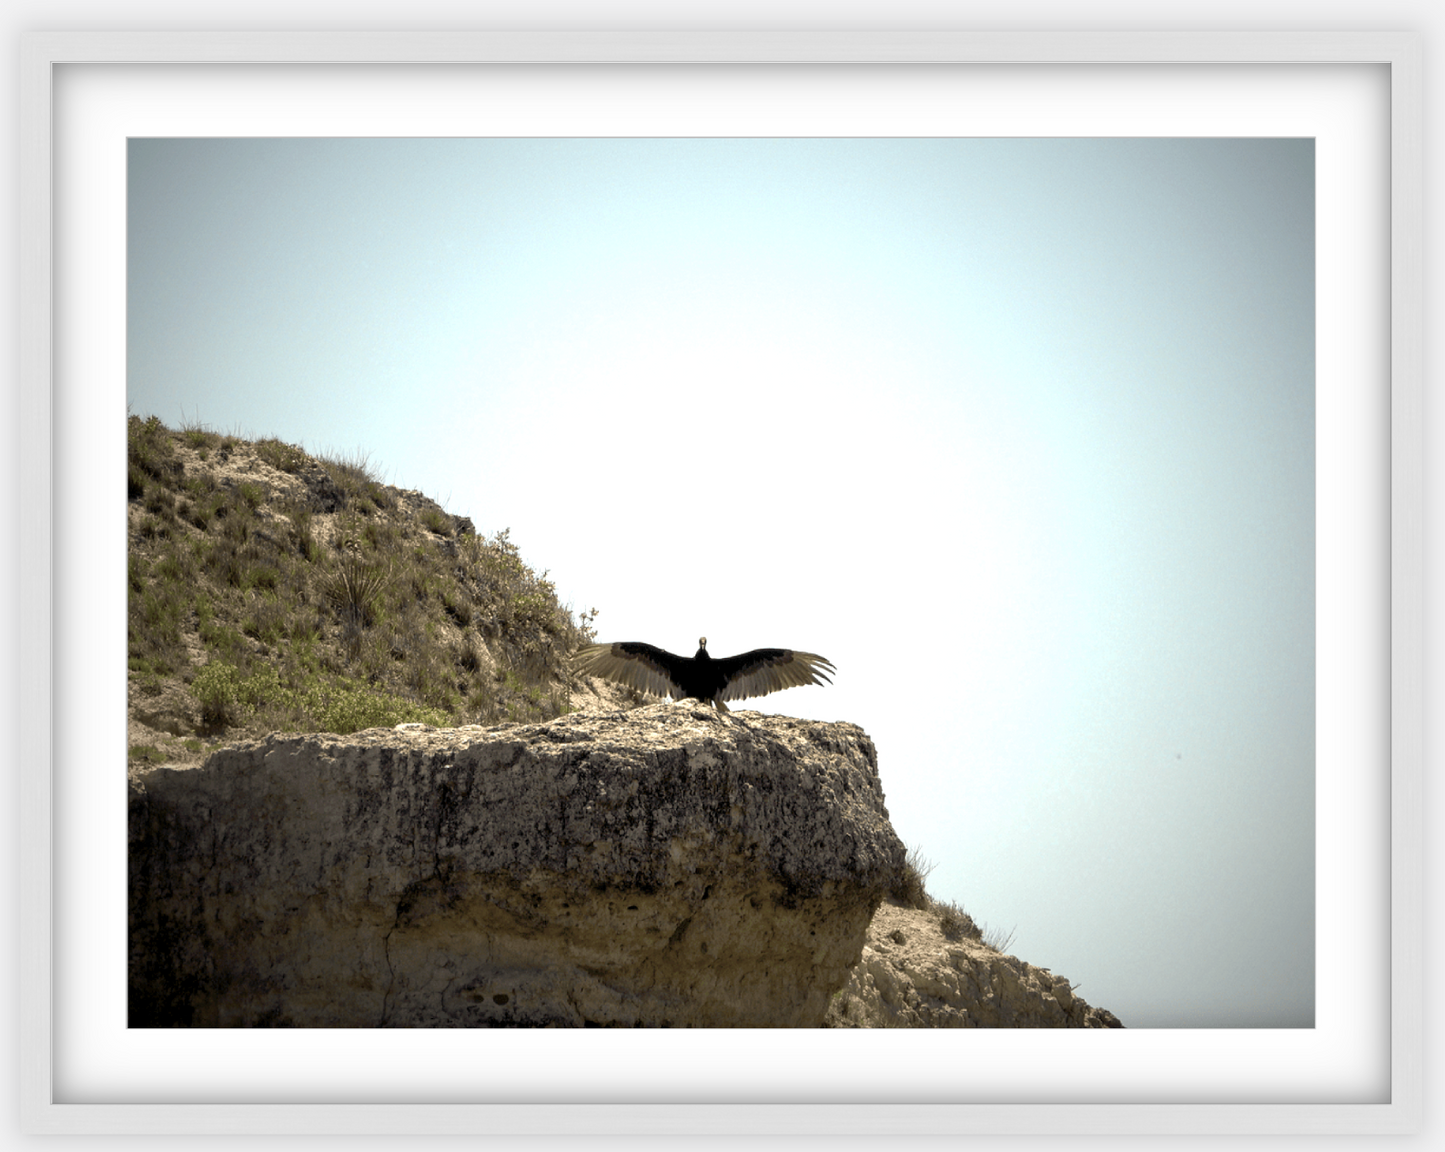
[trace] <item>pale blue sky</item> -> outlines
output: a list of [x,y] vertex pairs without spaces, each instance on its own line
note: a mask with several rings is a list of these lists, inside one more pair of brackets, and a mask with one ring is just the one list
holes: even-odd
[[702,633],[718,655],[775,644],[820,651],[838,665],[837,683],[755,701],[763,710],[859,723],[876,740],[889,809],[901,838],[937,864],[928,888],[1015,937],[1013,951],[1080,984],[1079,993],[1134,1026],[1311,1025],[1314,999],[1314,148],[1309,140],[432,140],[133,140],[129,182],[128,400],[132,411],[369,456],[392,483],[423,490],[488,533],[503,527],[578,609],[597,606],[602,639],[641,639],[689,653]]

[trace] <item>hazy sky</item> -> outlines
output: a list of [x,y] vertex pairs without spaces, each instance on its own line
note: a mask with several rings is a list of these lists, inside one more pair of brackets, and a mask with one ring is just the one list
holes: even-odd
[[891,820],[903,840],[936,864],[928,889],[1014,937],[1012,952],[1064,975],[1130,1026],[1310,1026],[1314,1020],[1315,639],[1314,150],[1311,140],[828,139],[268,140],[133,140],[129,147],[128,401],[132,412],[369,457],[389,482],[426,492],[488,533],[503,528],[578,610],[597,606],[600,638],[645,640],[688,654],[705,633],[715,654],[782,645],[823,653],[839,667],[834,687],[795,689],[746,706],[861,725],[876,741]]

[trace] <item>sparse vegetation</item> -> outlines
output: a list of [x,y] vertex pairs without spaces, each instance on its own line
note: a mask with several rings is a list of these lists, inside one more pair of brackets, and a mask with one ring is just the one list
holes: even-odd
[[933,900],[931,904],[932,910],[938,913],[940,929],[946,938],[952,940],[960,940],[966,938],[982,940],[982,933],[971,916],[955,903],[943,901]]
[[1016,932],[1016,927],[1005,934],[1001,930],[991,929],[984,929],[981,935],[982,943],[1000,953],[1007,953],[1013,942]]
[[981,928],[969,913],[954,902],[937,900],[928,894],[924,882],[936,865],[924,859],[916,849],[909,849],[903,866],[894,879],[888,895],[904,906],[934,913],[939,917],[939,929],[948,940],[972,939],[1000,953],[1006,953],[1015,938],[1016,929],[1006,932]]
[[296,473],[302,468],[308,458],[305,452],[299,448],[274,438],[266,438],[255,443],[255,450],[258,458],[280,471],[288,473]]
[[129,677],[133,701],[168,710],[158,725],[186,739],[136,742],[131,762],[161,762],[183,751],[198,755],[210,740],[282,730],[346,732],[409,721],[443,725],[548,719],[567,709],[567,653],[593,638],[595,611],[578,618],[558,603],[553,583],[524,564],[506,529],[486,539],[430,501],[383,486],[365,454],[317,457],[273,437],[253,442],[191,422],[174,431],[155,418],[129,417]]
[[925,884],[926,877],[933,869],[935,865],[925,860],[916,849],[909,849],[903,867],[895,877],[889,891],[891,897],[907,907],[923,910],[930,908],[930,899],[926,891]]

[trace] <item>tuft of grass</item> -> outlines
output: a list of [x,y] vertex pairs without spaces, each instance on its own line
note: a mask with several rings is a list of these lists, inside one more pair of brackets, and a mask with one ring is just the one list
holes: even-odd
[[926,877],[936,866],[925,860],[916,849],[909,849],[902,867],[892,880],[888,892],[891,897],[907,907],[918,909],[928,909],[931,903],[925,888]]
[[[403,545],[403,536],[401,530],[389,521],[370,520],[360,529],[361,539],[373,550],[382,554],[387,554]],[[416,557],[423,560],[430,552],[425,549],[417,549]]]
[[965,938],[981,940],[982,932],[969,914],[955,903],[935,900],[932,903],[933,910],[939,915],[939,928],[947,939],[956,941]]
[[339,473],[357,482],[368,485],[380,484],[381,478],[371,463],[370,454],[359,447],[352,453],[327,452],[316,457],[335,479]]
[[220,443],[221,437],[197,418],[185,419],[183,411],[180,433],[182,439],[205,458],[206,451]]
[[373,468],[368,454],[359,449],[351,454],[324,453],[314,457],[330,478],[341,498],[341,505],[367,515],[381,508],[388,497],[383,496],[380,477]]
[[926,892],[925,881],[936,865],[925,860],[917,849],[909,849],[902,867],[892,881],[888,894],[902,905],[937,914],[940,931],[949,940],[972,939],[1003,953],[1013,941],[1014,933],[987,932],[958,904],[933,898]]
[[981,934],[982,944],[1000,953],[1006,954],[1016,935],[1016,927],[1005,934],[1000,930],[985,928]]
[[189,556],[177,549],[161,556],[154,565],[152,571],[163,580],[177,582],[188,581],[194,574],[194,566]]
[[147,491],[143,503],[144,508],[162,521],[168,521],[175,518],[176,496],[172,491],[155,485]]
[[439,592],[442,605],[449,618],[460,628],[466,628],[473,620],[473,608],[469,600],[452,587],[443,587]]
[[300,504],[291,504],[286,507],[286,514],[291,523],[293,541],[297,552],[308,564],[317,564],[322,558],[322,549],[313,532],[313,514],[310,508]]
[[193,481],[187,483],[187,491],[191,498],[181,503],[181,518],[202,531],[208,530],[214,520],[226,514],[226,499],[224,494],[214,488],[213,484],[202,481]]
[[428,507],[421,513],[420,520],[424,527],[436,534],[443,537],[451,535],[454,526],[453,519],[438,508]]
[[242,482],[237,489],[237,494],[241,501],[249,510],[254,511],[259,508],[266,498],[266,491],[261,485],[249,482]]
[[143,583],[138,590],[132,582],[129,591],[128,618],[128,661],[135,670],[165,676],[184,666],[186,658],[181,625],[183,602],[170,592],[177,584],[159,581]]

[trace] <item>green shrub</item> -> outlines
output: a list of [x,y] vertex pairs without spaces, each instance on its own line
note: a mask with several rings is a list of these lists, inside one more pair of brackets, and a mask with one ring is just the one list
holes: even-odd
[[129,416],[128,421],[128,463],[141,474],[166,484],[176,483],[184,469],[176,455],[171,433],[161,422],[158,417],[152,416],[143,421],[138,416]]
[[[130,687],[138,694],[145,697],[152,697],[159,696],[164,690],[160,671],[146,671],[135,675],[130,681]],[[168,666],[162,665],[162,670],[166,672],[170,671]]]
[[244,678],[236,667],[227,663],[213,660],[198,672],[191,684],[191,690],[200,706],[203,720],[212,726],[229,726],[254,713],[263,705],[286,700],[287,694],[274,667],[262,663]]
[[288,473],[297,473],[310,458],[301,448],[272,437],[257,441],[254,446],[257,456],[266,463],[280,471]]
[[323,702],[316,714],[318,730],[344,735],[374,727],[393,727],[397,724],[415,722],[444,726],[451,723],[451,717],[441,710],[419,706],[394,697],[357,687],[332,690],[323,694]]
[[218,661],[212,661],[203,667],[197,674],[191,685],[191,690],[199,705],[203,722],[212,726],[227,726],[235,723],[240,717],[240,674],[234,666]]
[[310,666],[315,664],[314,645],[321,637],[323,632],[321,619],[307,611],[292,617],[289,627],[289,638],[293,647],[293,655],[304,664]]

